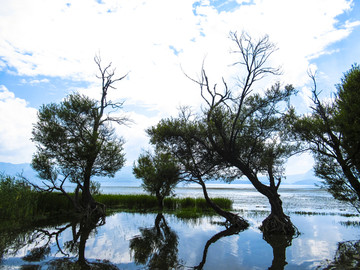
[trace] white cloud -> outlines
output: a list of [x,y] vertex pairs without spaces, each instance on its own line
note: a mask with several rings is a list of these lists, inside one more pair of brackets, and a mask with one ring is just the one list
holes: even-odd
[[29,84],[34,85],[44,83],[48,83],[50,82],[49,79],[40,79],[42,80],[37,79],[25,80],[27,79],[23,79],[22,78],[21,83],[25,84]]
[[33,144],[30,140],[31,136],[32,126],[36,119],[37,110],[27,106],[26,101],[15,97],[14,93],[10,92],[4,85],[0,85],[0,162],[21,163],[30,161],[35,148]]
[[[181,105],[198,106],[201,102],[198,86],[187,78],[181,68],[191,77],[196,77],[205,58],[206,69],[212,82],[219,83],[222,76],[228,79],[233,77],[234,69],[229,69],[229,65],[233,63],[235,55],[229,53],[233,45],[228,37],[229,31],[246,31],[255,36],[267,34],[279,49],[273,56],[270,63],[275,66],[281,65],[284,75],[278,79],[286,83],[291,83],[300,89],[309,82],[307,71],[308,67],[315,58],[326,53],[332,53],[328,46],[348,36],[354,28],[359,25],[359,21],[349,20],[342,24],[337,20],[337,16],[351,9],[351,1],[343,0],[279,0],[267,1],[263,0],[247,1],[237,1],[240,5],[227,11],[218,11],[209,1],[179,0],[125,1],[105,0],[100,3],[95,1],[81,0],[70,2],[59,0],[48,1],[38,0],[28,1],[12,0],[3,2],[0,14],[0,70],[6,68],[5,64],[16,70],[19,75],[36,76],[55,76],[92,82],[91,89],[98,89],[96,78],[97,70],[93,60],[94,55],[100,51],[104,63],[113,62],[113,66],[117,68],[116,73],[120,76],[130,71],[128,78],[117,84],[118,91],[112,93],[112,99],[125,99],[127,104],[134,105],[135,115],[137,104],[149,106],[162,116],[175,115],[177,107]],[[128,139],[129,146],[138,144],[132,141],[136,136]],[[141,122],[154,121],[144,115]],[[137,130],[143,126],[136,124],[130,129]]]

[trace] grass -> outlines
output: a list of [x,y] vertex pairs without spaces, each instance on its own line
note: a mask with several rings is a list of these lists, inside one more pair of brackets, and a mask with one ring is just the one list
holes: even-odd
[[[55,192],[49,193],[42,193],[32,190],[30,186],[24,182],[11,177],[0,174],[0,220],[2,224],[9,223],[28,223],[57,218],[61,218],[72,215],[73,207],[70,201],[60,193]],[[104,204],[111,212],[118,211],[149,212],[158,210],[158,202],[155,196],[141,194],[137,195],[123,195],[99,194],[94,196],[94,200]],[[213,210],[208,206],[204,198],[166,198],[164,201],[164,211],[175,214],[180,217],[197,217],[206,214],[214,214]],[[232,209],[232,201],[225,198],[215,198],[212,200],[222,208],[228,210]]]
[[[142,194],[138,195],[122,195],[103,194],[94,196],[94,199],[99,202],[104,204],[108,207],[106,208],[133,211],[153,211],[157,210],[158,206],[157,200],[155,196],[146,195]],[[212,208],[207,204],[205,198],[192,198],[189,197],[185,198],[165,198],[164,203],[164,211],[176,211],[180,215],[189,216],[190,212],[192,217],[194,214],[204,212],[212,212]],[[225,198],[213,198],[213,201],[217,204],[222,208],[228,210],[232,209],[232,200]]]

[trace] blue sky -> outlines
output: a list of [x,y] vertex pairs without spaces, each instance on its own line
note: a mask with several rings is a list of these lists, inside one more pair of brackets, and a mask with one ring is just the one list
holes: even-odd
[[[236,72],[228,66],[237,60],[230,52],[233,45],[228,37],[230,31],[247,31],[253,38],[267,34],[278,48],[268,64],[282,67],[283,75],[275,78],[269,78],[262,84],[257,85],[258,89],[264,89],[271,83],[279,81],[283,84],[292,83],[300,92],[295,105],[305,110],[309,103],[310,81],[306,73],[309,68],[317,70],[319,87],[323,90],[323,98],[328,98],[344,72],[355,62],[360,63],[360,1],[340,0],[261,0],[246,1],[142,0],[123,1],[113,0],[51,0],[0,0],[0,162],[20,163],[29,162],[35,149],[30,140],[32,125],[36,120],[36,112],[42,104],[61,101],[66,95],[74,91],[79,91],[95,98],[99,97],[100,91],[94,56],[100,54],[104,64],[111,62],[119,77],[129,72],[128,77],[116,85],[117,89],[110,93],[113,100],[125,100],[124,110],[135,122],[129,127],[118,127],[117,132],[126,139],[125,148],[128,164],[132,164],[142,149],[148,149],[148,140],[144,130],[164,117],[177,116],[177,108],[182,105],[188,105],[198,109],[201,104],[198,86],[185,77],[183,71],[196,79],[205,58],[205,67],[213,84],[223,77],[231,84]],[[306,172],[313,165],[310,156],[293,157],[287,166],[287,174]]]

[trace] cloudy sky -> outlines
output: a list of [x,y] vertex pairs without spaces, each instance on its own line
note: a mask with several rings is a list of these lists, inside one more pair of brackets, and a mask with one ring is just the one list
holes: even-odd
[[[233,75],[228,67],[236,61],[236,55],[229,53],[234,47],[229,38],[229,31],[247,32],[254,38],[267,34],[278,49],[269,62],[272,66],[281,66],[283,74],[276,78],[271,78],[269,82],[279,81],[283,84],[293,84],[300,92],[295,104],[303,110],[309,102],[308,94],[311,85],[306,71],[310,68],[318,71],[318,83],[325,98],[329,96],[345,71],[360,59],[360,1],[342,0],[232,0],[225,1],[163,0],[11,0],[0,0],[0,162],[19,163],[30,162],[35,148],[30,140],[32,125],[36,120],[36,112],[42,104],[61,101],[66,95],[74,91],[85,93],[95,98],[99,97],[101,89],[96,78],[97,70],[93,59],[95,55],[100,55],[104,65],[111,62],[119,77],[129,72],[126,79],[118,83],[111,95],[111,100],[125,100],[124,110],[135,122],[128,127],[118,127],[118,133],[126,139],[125,150],[129,166],[142,150],[148,148],[148,139],[144,131],[148,127],[157,123],[161,118],[177,114],[177,108],[182,105],[189,105],[198,108],[201,103],[198,86],[192,82],[184,75],[184,71],[195,79],[198,75],[203,61],[212,83],[216,83],[222,76],[231,82]],[[288,174],[305,172],[311,168],[311,157],[293,158],[286,169]]]

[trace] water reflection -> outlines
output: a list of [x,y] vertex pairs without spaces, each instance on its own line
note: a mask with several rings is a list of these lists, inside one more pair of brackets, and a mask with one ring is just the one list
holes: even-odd
[[[302,234],[295,239],[279,238],[264,238],[258,227],[266,214],[249,215],[245,216],[252,224],[249,229],[241,232],[226,230],[220,222],[222,217],[202,217],[195,220],[180,219],[171,214],[131,213],[122,212],[106,217],[106,224],[100,220],[91,224],[78,220],[56,225],[50,224],[45,227],[16,232],[12,231],[0,232],[0,269],[58,269],[61,265],[63,269],[79,268],[104,269],[174,269],[178,268],[191,269],[241,269],[245,270],[260,269],[334,269],[339,269],[341,265],[356,265],[352,268],[359,267],[360,241],[350,242],[349,240],[360,239],[359,217],[349,217],[330,215],[293,215],[292,219],[297,225]],[[351,266],[342,268],[351,270]]]
[[178,236],[175,231],[170,228],[167,223],[163,214],[162,213],[158,213],[155,219],[155,226],[148,228],[139,228],[141,233],[130,240],[129,246],[136,264],[142,264],[147,266],[147,269],[176,269],[180,267],[178,256]]
[[270,244],[273,250],[273,256],[272,265],[267,269],[272,270],[283,270],[287,264],[286,259],[286,248],[290,246],[291,246],[293,238],[292,236],[280,235],[264,235],[264,240],[269,244]]
[[326,262],[323,264],[327,266],[324,266],[318,267],[318,269],[324,269],[328,270],[333,269],[360,269],[360,240],[356,241],[347,241],[338,243],[338,248],[334,257],[334,260],[331,262]]
[[203,269],[204,265],[205,265],[207,256],[208,250],[211,244],[215,243],[215,242],[224,237],[232,235],[237,234],[243,230],[241,230],[237,227],[239,226],[232,226],[228,228],[227,229],[220,232],[211,237],[206,243],[204,249],[202,259],[199,265],[195,266],[194,269]]
[[[86,243],[91,233],[96,234],[96,229],[105,224],[105,217],[94,220],[81,219],[79,220],[74,220],[64,225],[56,226],[49,229],[45,228],[37,228],[32,231],[20,232],[15,237],[9,232],[3,232],[5,237],[2,241],[5,245],[1,250],[1,255],[14,256],[24,248],[27,250],[26,255],[21,258],[24,262],[20,269],[39,269],[40,265],[48,269],[67,269],[71,268],[80,269],[119,269],[110,263],[98,261],[94,263],[88,262],[85,257],[85,251]],[[71,230],[72,238],[68,241],[61,243],[62,235],[66,230]],[[57,251],[53,254],[51,254],[53,244],[56,243]],[[53,258],[47,261],[44,259],[51,255]],[[70,259],[70,255],[75,255],[76,259]],[[58,254],[62,254],[60,258],[56,258]]]

